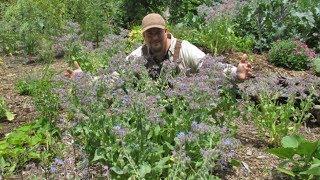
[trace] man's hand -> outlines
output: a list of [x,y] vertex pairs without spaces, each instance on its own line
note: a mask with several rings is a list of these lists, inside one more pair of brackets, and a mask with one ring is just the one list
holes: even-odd
[[76,69],[74,70],[67,69],[64,73],[65,76],[71,79],[75,77],[77,75],[83,73],[83,72],[77,61],[74,61],[74,65]]
[[251,77],[252,77],[252,68],[251,64],[247,62],[248,57],[245,53],[241,58],[241,60],[239,64],[238,63],[237,72],[237,76],[238,80],[242,81],[247,79]]

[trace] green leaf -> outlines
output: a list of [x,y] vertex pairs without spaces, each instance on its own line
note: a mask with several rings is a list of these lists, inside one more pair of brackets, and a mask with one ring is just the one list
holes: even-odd
[[40,143],[42,139],[41,138],[37,136],[32,136],[34,137],[29,138],[28,144],[29,142],[30,146],[34,146],[38,144],[39,144],[39,141]]
[[297,153],[300,155],[304,155],[308,157],[310,157],[315,151],[318,147],[317,148],[318,144],[317,142],[310,142],[304,141],[306,142],[302,142],[297,149]]
[[97,152],[100,150],[98,149],[96,149],[94,157],[92,160],[92,162],[98,161],[102,159],[102,160],[106,160],[104,154],[102,153]]
[[161,159],[159,159],[161,160],[157,162],[155,168],[154,166],[154,170],[158,171],[168,167],[169,166],[165,164],[170,160],[170,156],[166,156],[168,157],[165,157]]
[[287,169],[281,167],[277,167],[277,170],[281,172],[291,176],[294,177],[295,177],[295,173]]
[[302,172],[299,174],[303,174],[314,175],[318,175],[316,176],[320,175],[320,166],[316,166],[318,167],[313,167],[308,169],[308,170]]
[[119,167],[115,166],[110,169],[115,172],[115,173],[120,175],[124,174],[123,169],[122,171]]
[[28,158],[33,159],[40,159],[41,158],[41,154],[39,153],[34,152],[30,152]]
[[16,114],[11,113],[10,111],[6,111],[5,114],[7,118],[8,121],[12,121],[14,119],[15,115]]
[[146,164],[142,164],[144,165],[141,165],[139,171],[140,177],[143,177],[147,174],[151,172],[151,168],[150,165]]
[[154,133],[155,131],[155,136],[158,136],[160,132],[161,129],[159,125],[157,125],[156,127],[155,125]]
[[273,148],[266,151],[277,156],[280,158],[286,158],[290,159],[292,158],[295,153],[296,155],[295,149],[291,148]]
[[[2,151],[8,148],[9,147],[9,143],[8,143],[5,141],[0,141],[0,150]],[[0,156],[2,153],[1,151]]]
[[241,162],[238,160],[234,159],[233,158],[230,162],[231,165],[237,167],[241,166]]
[[173,146],[169,143],[166,141],[165,142],[166,146],[171,150],[174,150],[174,146]]
[[285,136],[282,140],[281,142],[283,147],[286,148],[297,148],[299,146],[299,142],[297,140],[294,136]]
[[4,169],[6,167],[10,166],[10,163],[5,161],[5,160],[1,155],[0,158],[0,169]]
[[32,130],[33,126],[29,125],[25,125],[21,127],[17,129],[17,130],[25,132],[28,132]]

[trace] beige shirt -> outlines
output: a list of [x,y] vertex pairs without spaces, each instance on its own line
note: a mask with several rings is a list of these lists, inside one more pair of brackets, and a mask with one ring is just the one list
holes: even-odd
[[[206,54],[198,48],[189,42],[184,40],[183,40],[181,44],[181,50],[180,48],[179,58],[177,58],[181,60],[181,64],[180,62],[179,67],[181,69],[186,68],[191,70],[191,72],[195,72],[200,68],[202,64],[202,60],[205,56]],[[225,68],[223,72],[226,77],[229,73],[230,74],[232,79],[236,79],[236,74],[237,68],[231,65],[227,64],[222,64],[226,67]],[[173,59],[173,56],[177,39],[172,36],[173,35],[169,34],[169,38],[171,39],[170,43],[169,52],[168,50],[169,59],[172,63]],[[144,46],[140,46],[126,57],[126,60],[129,60],[130,57],[139,57],[143,56],[142,47]],[[145,55],[148,56],[149,54]]]

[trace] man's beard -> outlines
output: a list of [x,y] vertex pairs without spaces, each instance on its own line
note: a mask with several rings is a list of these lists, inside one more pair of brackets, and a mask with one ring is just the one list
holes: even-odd
[[161,42],[156,42],[158,43],[149,44],[150,51],[154,54],[158,54],[162,52],[163,50],[163,44],[162,46]]

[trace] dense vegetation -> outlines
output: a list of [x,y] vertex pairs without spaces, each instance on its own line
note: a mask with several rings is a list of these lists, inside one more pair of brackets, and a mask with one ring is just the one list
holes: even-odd
[[[72,80],[56,74],[51,69],[45,69],[40,77],[26,77],[19,80],[15,87],[18,94],[32,96],[38,114],[34,122],[17,128],[0,141],[0,174],[8,176],[19,172],[28,162],[36,162],[45,170],[47,175],[54,174],[59,166],[63,164],[61,151],[65,150],[61,142],[62,132],[70,132],[75,140],[73,144],[82,147],[85,158],[80,162],[88,166],[101,165],[102,169],[99,175],[114,179],[141,179],[178,178],[211,179],[220,178],[221,172],[232,171],[232,167],[241,164],[235,157],[239,143],[235,136],[237,134],[236,119],[253,121],[263,139],[268,136],[268,143],[274,147],[270,152],[293,163],[293,168],[282,162],[278,169],[289,176],[303,178],[316,178],[320,176],[320,142],[310,142],[297,135],[299,127],[312,115],[308,113],[316,101],[317,83],[310,84],[315,86],[316,91],[311,91],[296,104],[297,93],[288,90],[287,103],[279,104],[277,95],[273,96],[276,89],[261,93],[257,103],[250,101],[248,96],[235,88],[232,80],[222,75],[223,67],[219,64],[224,60],[214,56],[206,56],[200,72],[195,75],[187,76],[185,72],[177,73],[175,64],[165,63],[157,80],[152,79],[144,65],[144,59],[125,60],[126,55],[143,42],[140,26],[141,19],[149,12],[159,12],[168,20],[168,28],[174,36],[191,42],[213,55],[219,55],[233,51],[268,54],[268,61],[276,66],[294,70],[310,70],[318,76],[320,72],[320,62],[318,54],[320,50],[320,0],[300,0],[296,1],[276,0],[252,0],[239,2],[234,0],[183,0],[179,1],[169,0],[160,1],[98,0],[93,1],[81,0],[8,0],[0,2],[0,52],[5,56],[23,57],[24,61],[30,62],[35,59],[39,62],[50,63],[59,58],[71,64],[77,60],[84,72]],[[14,120],[14,115],[7,106],[4,98],[0,97],[0,120]],[[61,122],[72,123],[70,127],[58,128]]]

